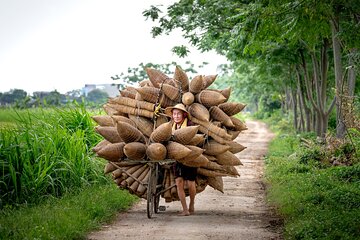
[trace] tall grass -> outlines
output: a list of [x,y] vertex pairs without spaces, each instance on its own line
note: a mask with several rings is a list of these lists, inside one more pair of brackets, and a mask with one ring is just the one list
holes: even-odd
[[15,123],[17,124],[15,128],[4,128],[0,129],[0,188],[1,206],[10,205],[21,203],[37,203],[43,198],[49,195],[58,197],[68,191],[73,191],[89,184],[107,181],[102,172],[103,161],[93,158],[90,149],[100,140],[100,136],[94,132],[94,123],[84,107],[78,105],[78,107],[63,109],[41,109],[34,111],[27,111],[15,112]]

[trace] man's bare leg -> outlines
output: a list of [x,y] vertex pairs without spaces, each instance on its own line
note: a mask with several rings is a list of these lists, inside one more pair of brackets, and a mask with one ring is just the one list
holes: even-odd
[[194,208],[195,200],[196,190],[196,186],[195,181],[187,181],[188,186],[189,190],[190,201],[189,208],[189,213],[192,214],[193,214],[195,210]]
[[187,216],[191,214],[190,213],[187,207],[186,201],[186,197],[184,189],[184,181],[182,177],[178,177],[175,179],[176,183],[178,195],[183,209],[183,211],[179,215],[183,216]]

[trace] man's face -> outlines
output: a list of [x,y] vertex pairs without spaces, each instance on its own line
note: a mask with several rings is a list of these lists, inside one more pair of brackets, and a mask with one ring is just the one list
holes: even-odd
[[184,120],[184,112],[181,110],[177,109],[173,109],[172,113],[172,117],[175,123],[179,124],[180,123]]

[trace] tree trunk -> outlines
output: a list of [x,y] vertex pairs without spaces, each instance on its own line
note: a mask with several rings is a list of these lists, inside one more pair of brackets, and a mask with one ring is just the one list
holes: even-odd
[[351,49],[350,52],[349,62],[348,79],[348,93],[350,98],[353,99],[354,97],[355,90],[356,72],[355,70],[356,68],[353,55],[354,56],[357,52],[357,49]]
[[337,124],[336,129],[336,136],[339,138],[344,138],[346,129],[345,126],[343,119],[342,108],[341,98],[342,92],[342,69],[341,54],[341,50],[340,41],[337,35],[338,35],[339,29],[339,20],[336,16],[336,18],[334,18],[330,21],[331,25],[332,35],[333,48],[334,62],[335,79],[336,91],[336,120]]

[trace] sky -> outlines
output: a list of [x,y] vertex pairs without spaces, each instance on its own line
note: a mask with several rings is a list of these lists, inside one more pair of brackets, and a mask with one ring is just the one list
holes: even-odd
[[197,65],[205,61],[210,63],[198,73],[208,75],[217,73],[217,66],[226,62],[226,58],[213,52],[203,53],[191,47],[191,54],[185,58],[180,58],[171,52],[171,48],[176,45],[189,45],[179,31],[153,39],[150,32],[153,25],[152,21],[146,21],[141,13],[151,5],[166,4],[174,1],[164,0],[134,0],[130,1],[110,0],[0,0],[0,92],[6,92],[12,89],[22,89],[31,94],[35,91],[51,91],[56,90],[62,93],[76,89],[81,89],[86,84],[96,84],[115,83],[110,77],[125,71],[130,67],[137,67],[141,63],[149,63],[166,64],[174,61],[180,64],[189,61]]

